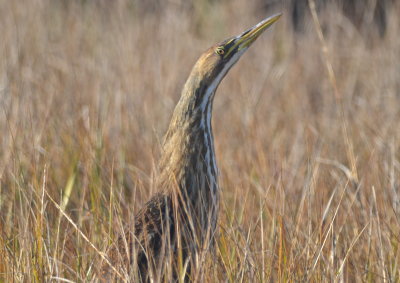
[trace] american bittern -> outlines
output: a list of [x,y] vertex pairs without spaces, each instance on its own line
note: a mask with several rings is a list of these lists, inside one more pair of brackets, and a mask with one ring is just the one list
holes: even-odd
[[[188,281],[199,277],[198,271],[202,255],[211,248],[216,227],[219,205],[218,171],[215,158],[211,121],[213,101],[217,87],[230,69],[262,32],[279,19],[280,14],[268,18],[238,36],[230,38],[208,49],[197,61],[183,89],[181,97],[175,109],[167,132],[164,139],[162,156],[159,165],[160,173],[157,180],[157,185],[162,190],[148,201],[135,217],[134,231],[130,231],[120,238],[109,254],[112,265],[124,264],[134,270],[131,278],[144,282],[165,280],[165,278],[184,278]],[[113,271],[105,264],[102,272],[105,280],[111,280]]]

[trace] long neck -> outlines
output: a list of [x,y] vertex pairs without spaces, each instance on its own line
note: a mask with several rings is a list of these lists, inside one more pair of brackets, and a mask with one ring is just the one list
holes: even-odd
[[179,188],[181,192],[194,202],[200,196],[211,194],[214,195],[217,191],[217,169],[214,150],[213,137],[211,122],[212,115],[213,99],[217,85],[207,83],[198,79],[198,76],[191,76],[186,83],[179,101],[174,111],[169,128],[166,134],[163,147],[163,152],[160,163],[160,185],[167,189]]

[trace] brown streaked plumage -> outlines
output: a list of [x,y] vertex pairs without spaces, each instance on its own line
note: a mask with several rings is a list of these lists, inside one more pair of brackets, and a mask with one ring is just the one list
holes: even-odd
[[[118,267],[122,264],[127,267],[124,274],[129,280],[146,282],[163,280],[167,278],[184,278],[187,282],[200,278],[198,272],[203,256],[211,247],[216,227],[219,204],[218,171],[215,158],[211,122],[213,100],[217,87],[230,69],[240,57],[265,29],[279,19],[279,14],[266,19],[240,35],[229,39],[208,49],[197,61],[183,89],[181,97],[173,113],[169,127],[164,139],[163,150],[159,165],[160,173],[156,182],[161,191],[153,196],[137,214],[133,231],[129,230],[124,237],[120,237],[116,244],[110,248],[109,257],[111,264]],[[102,281],[111,281],[114,275],[108,263],[102,266]]]

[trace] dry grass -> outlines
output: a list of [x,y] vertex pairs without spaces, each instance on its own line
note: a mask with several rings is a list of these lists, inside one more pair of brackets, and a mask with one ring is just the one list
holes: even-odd
[[[157,11],[125,1],[52,1],[48,0],[20,1],[2,0],[0,6],[0,282],[82,281],[96,280],[95,271],[101,259],[101,253],[156,189],[153,184],[155,168],[160,151],[160,142],[183,84],[198,55],[211,44],[241,31],[271,13],[240,1],[199,1],[191,6],[172,0]],[[399,7],[391,9],[386,37],[371,44],[363,39],[356,28],[335,10],[319,15],[328,49],[326,57],[312,22],[304,35],[294,35],[288,18],[284,17],[259,39],[221,84],[215,101],[213,121],[222,192],[222,201],[216,250],[207,263],[206,280],[212,282],[240,282],[295,281],[400,282],[400,130]],[[338,93],[341,98],[338,103],[326,65],[327,59],[332,63]],[[50,201],[49,195],[59,204],[59,208]]]

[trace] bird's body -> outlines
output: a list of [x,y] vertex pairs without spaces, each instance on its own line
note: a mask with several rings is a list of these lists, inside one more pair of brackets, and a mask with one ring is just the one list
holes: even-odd
[[[145,282],[152,280],[156,282],[168,277],[177,279],[183,273],[186,280],[194,280],[199,278],[197,272],[203,255],[211,247],[216,229],[219,204],[218,171],[215,156],[211,121],[213,102],[216,89],[229,70],[257,37],[281,16],[277,15],[267,19],[245,32],[208,49],[197,61],[183,89],[181,97],[173,113],[169,127],[164,139],[157,182],[160,192],[153,196],[138,213],[135,218],[134,230],[126,233],[125,237],[121,237],[110,253],[110,260],[113,265],[123,262],[127,266],[137,266],[135,276],[139,276],[138,280]],[[103,269],[108,277],[112,273],[108,265]]]

